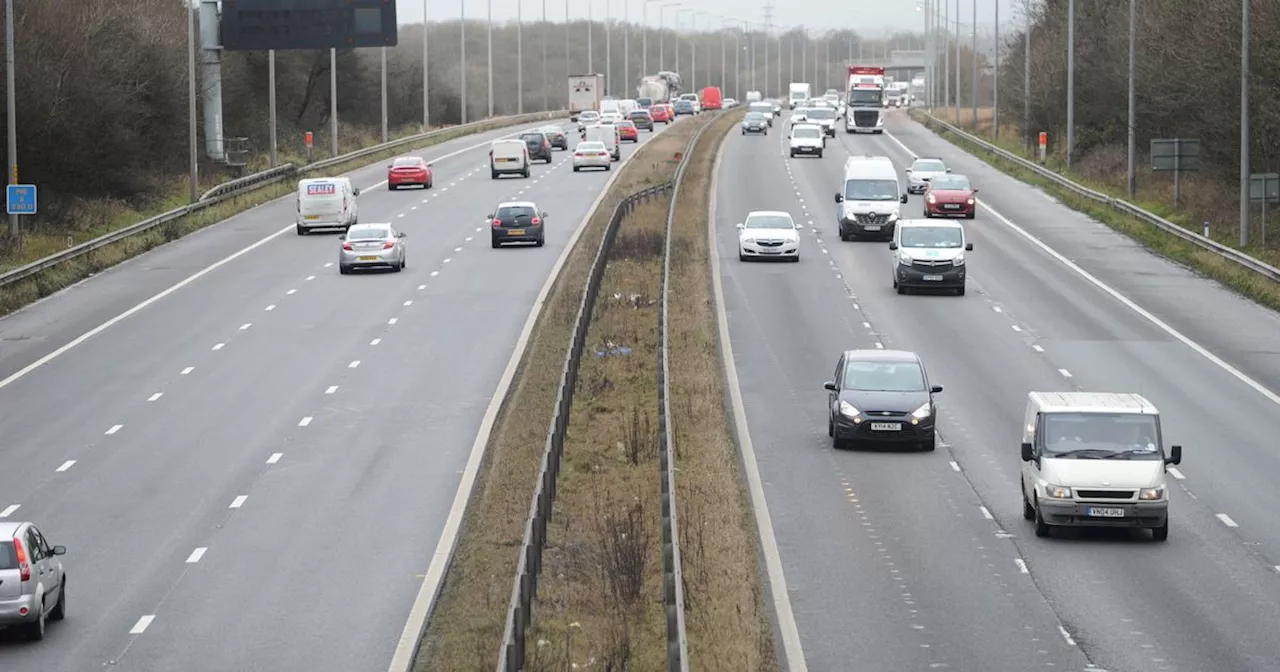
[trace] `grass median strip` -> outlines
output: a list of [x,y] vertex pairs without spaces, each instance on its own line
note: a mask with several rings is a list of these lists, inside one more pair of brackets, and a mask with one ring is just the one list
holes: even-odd
[[[697,119],[679,122],[638,149],[595,210],[548,297],[511,390],[493,430],[475,493],[464,518],[463,530],[436,607],[425,632],[414,668],[418,672],[439,670],[491,672],[497,661],[525,521],[555,402],[557,386],[584,285],[601,238],[617,204],[629,194],[670,180],[675,170],[674,153],[684,151],[690,137],[703,122]],[[560,524],[562,489],[555,506],[552,531]],[[601,294],[602,305],[613,300],[607,287]],[[535,608],[535,627],[547,615]],[[635,348],[632,360],[651,355]],[[553,574],[544,568],[542,590]],[[561,482],[573,468],[566,463],[561,473]],[[582,434],[576,421],[570,437]],[[650,480],[657,486],[656,465]]]
[[[160,246],[260,205],[291,194],[296,188],[296,180],[290,179],[236,197],[77,257],[0,288],[0,317],[108,268]],[[176,197],[158,205],[154,210],[139,210],[116,204],[103,203],[83,215],[83,220],[75,227],[38,227],[23,235],[21,245],[0,246],[0,272],[17,268],[73,246],[127,227],[153,216],[181,206],[186,200]],[[497,121],[482,126],[446,131],[421,142],[345,162],[323,172],[329,175],[338,175],[465,136],[506,127],[514,127],[535,122],[512,123]],[[264,234],[278,228],[274,223]]]
[[[1280,310],[1280,285],[1227,259],[1160,230],[1150,223],[1119,211],[1107,205],[1079,195],[1027,169],[1017,165],[930,121],[920,112],[913,110],[910,115],[940,137],[1020,181],[1038,187],[1072,209],[1087,215],[1159,254],[1183,264],[1265,306]],[[1116,191],[1103,185],[1084,184],[1090,188],[1106,193]],[[1263,260],[1273,264],[1280,261],[1275,252],[1263,255]],[[1121,194],[1109,193],[1119,199]],[[1074,176],[1067,176],[1078,182]]]

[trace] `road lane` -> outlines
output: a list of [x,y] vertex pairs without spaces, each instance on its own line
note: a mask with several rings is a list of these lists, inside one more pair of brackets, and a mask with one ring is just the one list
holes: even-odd
[[[248,655],[263,669],[294,668],[304,641],[314,669],[350,669],[352,660],[388,659],[440,530],[477,425],[537,291],[608,175],[571,173],[569,155],[559,151],[550,167],[534,164],[534,180],[488,179],[482,149],[438,164],[435,190],[373,191],[361,201],[361,222],[394,221],[410,233],[406,272],[339,276],[335,267],[337,235],[283,236],[150,307],[0,391],[0,401],[33,415],[55,406],[70,380],[123,381],[108,395],[93,395],[33,439],[27,439],[30,419],[2,427],[15,438],[16,470],[0,472],[0,492],[22,498],[19,518],[36,518],[69,552],[72,615],[50,628],[49,646],[0,645],[0,666],[82,669],[115,660],[128,669],[252,669],[245,659],[226,663],[226,650]],[[511,195],[536,199],[553,215],[545,248],[490,250],[482,214]],[[367,549],[362,592],[334,580],[334,550],[361,534]],[[354,638],[350,619],[334,611],[336,603],[355,614],[376,614]],[[143,634],[127,634],[140,617],[155,615]],[[196,564],[183,562],[197,548],[207,549]],[[78,460],[67,473],[53,470],[66,459]],[[115,435],[96,437],[115,423],[125,425]],[[51,444],[68,447],[52,457],[43,455]]]
[[[821,388],[843,348],[892,347],[845,280],[845,270],[833,265],[821,242],[806,231],[799,264],[739,263],[734,225],[751,210],[778,209],[822,230],[830,219],[817,194],[805,192],[791,178],[785,157],[780,133],[765,137],[732,137],[727,140],[716,196],[717,237],[727,316],[747,419],[809,668],[816,670],[869,669],[1084,669],[1089,661],[1058,631],[1059,623],[1031,581],[1018,568],[1016,549],[983,514],[983,504],[943,450],[932,453],[885,451],[834,451],[825,432],[825,393]],[[943,409],[951,405],[948,390],[938,398]],[[840,166],[835,160],[813,160],[814,165]]]
[[[1273,569],[1271,521],[1258,521],[1242,533],[1225,527],[1215,514],[1232,499],[1251,518],[1266,518],[1244,503],[1271,500],[1271,490],[1239,491],[1229,500],[1199,485],[1203,480],[1252,485],[1273,471],[1264,436],[1278,428],[1264,412],[1267,401],[1083,279],[980,209],[978,218],[965,224],[976,246],[969,256],[971,291],[968,296],[896,296],[889,277],[889,253],[882,243],[832,243],[832,255],[878,326],[894,341],[921,352],[949,386],[945,418],[958,426],[947,438],[957,459],[1000,524],[1013,533],[1034,577],[1097,664],[1109,669],[1264,669],[1280,656],[1280,648],[1269,634],[1280,600]],[[1166,442],[1187,444],[1186,481],[1172,480],[1173,535],[1166,545],[1120,533],[1069,533],[1052,540],[1035,539],[1021,517],[1016,447],[1026,391],[1033,389],[1095,389],[1143,392],[1165,415]],[[830,190],[846,154],[833,153],[834,165],[794,162],[804,198],[817,198]],[[840,137],[840,146],[853,153],[888,155],[903,169],[910,158],[890,141],[867,136]],[[1020,186],[981,184],[983,198],[1003,213],[999,198],[1018,198]],[[1055,212],[1040,204],[1035,223],[1053,226]],[[1078,235],[1097,245],[1098,233],[1078,227]],[[914,196],[903,212],[912,217],[922,206]],[[968,169],[944,154],[958,174]],[[1224,418],[1226,422],[1202,423],[1203,417]],[[837,241],[830,227],[824,235]]]

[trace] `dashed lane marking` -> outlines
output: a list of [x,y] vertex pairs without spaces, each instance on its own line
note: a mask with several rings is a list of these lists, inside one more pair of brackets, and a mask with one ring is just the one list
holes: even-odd
[[159,399],[163,396],[163,392],[156,392],[151,395],[146,401],[153,402]]
[[247,499],[247,495],[237,495],[234,499],[228,508],[234,509],[242,508]]
[[59,472],[65,472],[69,470],[73,465],[77,463],[77,460],[67,460],[54,471]]
[[1230,528],[1238,528],[1239,526],[1231,517],[1224,513],[1218,513],[1214,515],[1226,526]]
[[157,617],[153,614],[141,616],[128,633],[131,635],[139,635],[143,634],[155,619]]
[[111,427],[105,431],[105,435],[111,435],[115,434],[120,431],[123,427],[123,425],[117,424]]
[[213,351],[218,351],[225,347],[225,343],[218,343],[211,347],[212,352]]
[[186,561],[187,564],[197,564],[207,551],[207,547],[198,547],[191,552]]
[[326,395],[331,395],[335,393],[339,389],[339,385],[334,385],[327,388],[325,392]]
[[270,465],[278,463],[282,457],[283,453],[276,452],[278,453],[272,453],[267,460],[266,464]]
[[0,518],[7,518],[17,511],[21,505],[17,504],[12,504],[0,511]]
[[180,372],[180,375],[187,375],[191,373],[194,369],[195,368],[190,366],[185,368]]
[[305,416],[299,421],[298,426],[303,427],[309,426],[314,417],[311,416]]

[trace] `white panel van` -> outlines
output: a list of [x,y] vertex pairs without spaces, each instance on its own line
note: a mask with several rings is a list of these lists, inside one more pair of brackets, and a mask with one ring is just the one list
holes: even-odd
[[613,161],[620,161],[620,140],[618,128],[611,124],[599,124],[587,126],[584,130],[582,141],[594,141],[603,142]]
[[334,177],[330,178],[312,178],[299,180],[296,197],[296,230],[298,235],[306,235],[311,229],[347,229],[358,222],[358,203],[356,197],[360,194],[360,190],[354,187],[348,177]]
[[491,171],[491,179],[497,179],[504,174],[518,174],[525,178],[530,178],[530,159],[527,145],[524,140],[514,139],[504,139],[491,142],[489,155]]
[[892,241],[900,212],[900,205],[908,202],[908,195],[902,192],[897,173],[890,159],[883,156],[854,156],[846,161],[841,191],[835,194],[837,224],[841,240],[845,241],[872,238]]

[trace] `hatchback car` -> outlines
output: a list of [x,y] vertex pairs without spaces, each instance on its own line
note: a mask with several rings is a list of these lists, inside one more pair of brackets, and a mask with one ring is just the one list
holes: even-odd
[[588,110],[580,113],[577,119],[579,133],[587,126],[598,123],[599,123],[601,116],[599,112],[594,110]]
[[637,129],[646,130],[652,132],[654,129],[654,120],[648,110],[641,109],[630,112],[628,116],[628,120],[635,125]]
[[963,216],[967,219],[974,219],[976,212],[976,199],[977,189],[973,189],[966,175],[945,174],[931,179],[925,191],[924,215],[926,218]]
[[579,172],[585,168],[602,168],[607,171],[611,170],[612,158],[607,148],[602,141],[585,141],[579,143],[574,151],[573,164],[573,172]]
[[674,115],[678,117],[684,115],[692,115],[696,114],[696,109],[694,103],[688,100],[676,100],[674,104]]
[[616,121],[615,126],[618,130],[620,141],[629,141],[633,143],[638,143],[639,134],[637,126],[632,122],[628,120]]
[[433,185],[432,165],[420,157],[401,157],[394,160],[392,164],[388,166],[387,190],[396,190],[402,186],[415,185],[420,185],[425,189],[430,189]]
[[357,224],[348,230],[342,240],[339,252],[339,273],[348,274],[359,268],[389,268],[396,273],[406,268],[406,247],[404,241],[406,234],[398,231],[390,224]]
[[525,142],[528,149],[530,161],[540,160],[546,163],[552,163],[552,146],[546,134],[540,131],[524,132],[519,138]]
[[562,127],[556,126],[544,126],[538,130],[546,135],[553,148],[557,148],[568,151],[568,142],[567,135]]
[[932,158],[917,158],[906,171],[908,177],[907,192],[923,194],[927,189],[932,178],[951,172],[940,159]]
[[41,531],[31,522],[0,522],[0,628],[9,627],[21,630],[28,639],[39,640],[44,639],[47,620],[60,621],[66,617],[66,573],[59,557],[67,553],[64,546],[50,546]]
[[836,449],[848,443],[875,441],[916,444],[926,451],[934,451],[936,444],[934,395],[943,391],[942,385],[931,385],[922,359],[915,352],[891,350],[850,350],[843,353],[837,363],[834,380],[823,383],[828,393],[828,432]]
[[745,117],[741,126],[741,134],[756,133],[767,135],[770,124],[768,119],[762,114],[757,112],[750,112]]
[[512,201],[500,203],[492,214],[487,215],[486,220],[490,225],[492,248],[498,248],[505,243],[516,242],[532,242],[538,247],[542,247],[545,243],[544,225],[547,214],[539,209],[535,202],[529,201]]
[[656,104],[650,106],[648,110],[652,120],[655,123],[669,124],[671,121],[671,115],[665,104]]

